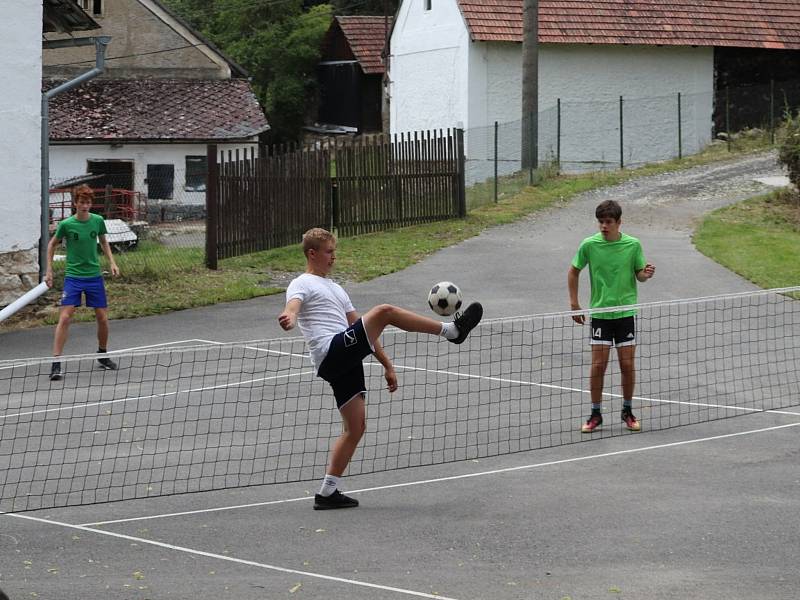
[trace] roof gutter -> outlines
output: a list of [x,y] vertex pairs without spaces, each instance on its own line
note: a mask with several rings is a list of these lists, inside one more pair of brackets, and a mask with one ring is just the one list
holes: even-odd
[[43,42],[43,49],[51,49],[95,45],[95,67],[89,71],[61,84],[54,88],[42,93],[41,106],[41,228],[39,244],[39,282],[43,281],[46,269],[47,259],[47,248],[49,240],[49,223],[50,219],[49,196],[49,100],[59,94],[74,88],[104,72],[105,68],[105,54],[107,46],[112,38],[108,36],[96,36],[98,37],[74,38],[59,40],[47,40]]

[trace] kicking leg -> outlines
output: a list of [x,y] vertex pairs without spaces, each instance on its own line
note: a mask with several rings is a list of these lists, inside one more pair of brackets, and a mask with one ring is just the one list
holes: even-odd
[[459,344],[465,340],[469,333],[481,320],[483,312],[482,306],[478,303],[472,303],[466,310],[451,323],[442,323],[434,319],[422,316],[410,311],[388,304],[378,305],[367,312],[362,318],[371,346],[378,339],[385,328],[390,325],[406,331],[425,333],[433,335],[441,335],[453,342]]

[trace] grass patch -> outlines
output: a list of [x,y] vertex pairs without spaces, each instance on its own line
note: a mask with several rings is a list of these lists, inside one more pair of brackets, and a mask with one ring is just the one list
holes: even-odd
[[710,258],[762,288],[788,287],[800,284],[800,198],[794,191],[782,190],[714,211],[703,220],[692,238],[698,250]]
[[[527,186],[528,173],[504,177],[497,188],[503,190],[498,202],[493,202],[493,182],[470,188],[471,204],[483,204],[470,210],[466,218],[426,224],[339,240],[336,277],[351,281],[363,281],[401,270],[418,262],[436,251],[474,236],[489,227],[510,223],[539,210],[564,202],[583,192],[623,182],[633,178],[685,169],[704,164],[732,159],[745,153],[769,147],[766,138],[742,138],[729,154],[725,144],[712,144],[702,153],[685,158],[623,171],[610,171],[578,175],[558,175],[546,169],[536,173],[537,186]],[[153,240],[142,240],[137,249],[117,255],[116,260],[122,273],[121,277],[107,280],[110,318],[114,319],[138,317],[268,295],[282,292],[289,276],[305,269],[305,260],[297,245],[221,260],[217,271],[207,270],[203,265],[203,248],[171,248]],[[0,331],[55,324],[58,317],[58,295],[51,291],[39,304],[26,308],[0,325]],[[63,289],[63,263],[55,263],[55,290]],[[75,321],[90,321],[94,319],[93,311],[84,308],[76,311]],[[490,190],[492,202],[484,202]]]

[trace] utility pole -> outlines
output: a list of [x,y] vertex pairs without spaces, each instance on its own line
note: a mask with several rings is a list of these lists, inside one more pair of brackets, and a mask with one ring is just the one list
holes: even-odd
[[522,169],[538,169],[538,4],[538,0],[523,0],[522,83],[522,118],[521,147]]

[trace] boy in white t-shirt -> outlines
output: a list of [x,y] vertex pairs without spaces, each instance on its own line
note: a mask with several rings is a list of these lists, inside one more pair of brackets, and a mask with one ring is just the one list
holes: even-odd
[[381,347],[378,337],[389,324],[406,331],[439,335],[460,345],[482,318],[483,309],[479,303],[470,304],[453,322],[443,323],[388,304],[377,305],[360,318],[344,288],[327,278],[335,263],[336,237],[322,228],[313,228],[303,235],[303,250],[307,260],[306,272],[293,280],[286,291],[287,303],[278,320],[281,327],[287,331],[298,325],[309,347],[312,361],[319,375],[331,385],[343,422],[343,431],[331,448],[329,464],[319,493],[315,495],[314,510],[345,508],[358,506],[358,501],[343,494],[338,490],[338,484],[365,430],[365,382],[362,360],[372,353],[383,366],[389,392],[394,392],[398,387],[396,373],[390,360]]

